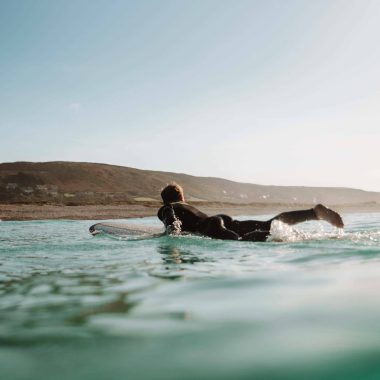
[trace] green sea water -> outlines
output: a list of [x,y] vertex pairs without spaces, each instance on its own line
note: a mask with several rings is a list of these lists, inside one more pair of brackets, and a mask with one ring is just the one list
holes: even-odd
[[[274,226],[272,241],[264,243],[221,241],[198,237],[165,237],[140,240],[131,240],[100,235],[93,237],[87,232],[92,221],[56,221],[0,222],[0,378],[6,380],[95,379],[176,379],[341,379],[380,380],[380,213],[343,215],[346,225],[344,234],[324,224],[313,222],[291,228],[279,223]],[[159,224],[154,218],[143,218],[134,222],[150,225]]]

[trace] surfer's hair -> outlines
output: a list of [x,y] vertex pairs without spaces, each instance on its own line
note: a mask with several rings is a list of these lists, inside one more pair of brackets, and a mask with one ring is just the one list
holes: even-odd
[[169,184],[161,191],[161,196],[164,203],[166,204],[174,202],[185,202],[183,190],[181,186],[174,182],[173,182]]

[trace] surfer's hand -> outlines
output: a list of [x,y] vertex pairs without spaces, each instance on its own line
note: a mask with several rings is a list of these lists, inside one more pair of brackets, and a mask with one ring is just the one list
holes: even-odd
[[177,219],[173,222],[174,223],[167,226],[166,227],[166,233],[172,235],[180,235],[181,233],[181,222]]

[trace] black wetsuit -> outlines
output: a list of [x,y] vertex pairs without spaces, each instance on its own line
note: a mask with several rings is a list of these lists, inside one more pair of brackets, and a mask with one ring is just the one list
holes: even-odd
[[267,221],[257,221],[251,220],[243,221],[233,220],[230,216],[222,214],[210,217],[196,208],[183,202],[177,202],[163,205],[158,212],[158,218],[164,223],[165,227],[173,227],[178,219],[181,224],[181,231],[197,233],[213,238],[228,240],[238,240],[261,241],[265,241],[270,233],[271,222],[274,218]]
[[320,204],[310,209],[283,212],[266,221],[258,221],[252,220],[240,221],[232,219],[230,216],[222,214],[210,217],[194,207],[182,202],[173,202],[175,203],[166,204],[159,209],[158,214],[159,219],[164,223],[167,229],[175,230],[180,223],[180,231],[198,233],[214,238],[230,240],[265,241],[270,234],[271,225],[274,220],[280,221],[289,225],[292,225],[312,220],[324,220],[336,227],[343,228],[344,224],[340,215]]

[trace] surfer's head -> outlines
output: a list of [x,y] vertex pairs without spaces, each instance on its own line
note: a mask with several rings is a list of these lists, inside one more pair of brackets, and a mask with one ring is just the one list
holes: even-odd
[[167,204],[175,202],[184,202],[185,200],[183,190],[181,186],[174,182],[172,182],[164,188],[161,192],[161,196],[164,203]]

